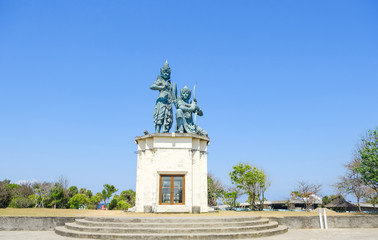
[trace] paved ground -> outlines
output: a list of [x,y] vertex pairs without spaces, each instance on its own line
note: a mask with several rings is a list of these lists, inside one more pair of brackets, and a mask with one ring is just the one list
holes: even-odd
[[360,228],[358,229],[329,229],[325,230],[315,229],[291,229],[285,234],[270,237],[260,238],[266,240],[378,240],[378,228]]
[[[289,230],[288,233],[276,236],[260,238],[263,240],[362,240],[378,240],[378,228],[361,228],[359,229],[330,229],[326,230],[312,229]],[[57,235],[52,231],[0,231],[0,240],[79,240],[76,238],[70,238],[64,237]]]

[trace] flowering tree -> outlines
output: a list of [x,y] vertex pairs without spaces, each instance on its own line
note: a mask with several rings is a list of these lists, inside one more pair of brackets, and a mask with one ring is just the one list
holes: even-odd
[[297,190],[291,192],[291,197],[293,200],[298,199],[296,200],[301,200],[303,201],[305,205],[305,209],[308,210],[311,206],[315,204],[316,200],[318,199],[317,195],[318,195],[321,188],[321,184],[311,184],[307,182],[303,181],[299,181],[297,186]]

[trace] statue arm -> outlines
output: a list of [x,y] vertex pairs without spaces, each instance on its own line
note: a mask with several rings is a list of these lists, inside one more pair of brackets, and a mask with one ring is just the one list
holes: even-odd
[[150,89],[155,90],[164,90],[165,88],[166,87],[162,85],[161,82],[155,81],[150,87]]
[[199,116],[203,116],[203,112],[197,104],[196,100],[195,102],[194,100],[195,105],[195,109],[194,110],[198,115]]
[[191,104],[187,104],[185,103],[181,100],[182,101],[177,101],[177,105],[178,109],[180,109],[187,112],[194,112],[196,108],[196,105]]
[[155,90],[167,90],[171,88],[171,86],[169,82],[166,82],[162,81],[158,76],[158,78],[150,87],[150,89]]

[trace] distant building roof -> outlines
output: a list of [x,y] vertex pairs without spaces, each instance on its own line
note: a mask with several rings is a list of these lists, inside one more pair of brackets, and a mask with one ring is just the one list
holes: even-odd
[[[302,200],[295,200],[289,199],[291,200],[285,200],[275,201],[271,201],[271,204],[284,204],[288,202],[288,203],[295,204],[304,204],[304,201]],[[313,202],[316,204],[321,204],[322,202],[321,200],[317,199]]]
[[[301,200],[281,200],[279,201],[264,201],[263,204],[266,205],[284,204],[288,203],[287,202],[291,204],[303,204],[305,203]],[[247,206],[251,205],[247,202],[243,203],[240,203],[240,206]],[[315,204],[321,204],[322,202],[322,201],[317,199],[316,201],[315,199]],[[255,202],[258,204],[260,204],[260,202]]]
[[329,208],[352,208],[356,207],[355,205],[346,201],[342,196],[339,196],[336,198],[324,207]]

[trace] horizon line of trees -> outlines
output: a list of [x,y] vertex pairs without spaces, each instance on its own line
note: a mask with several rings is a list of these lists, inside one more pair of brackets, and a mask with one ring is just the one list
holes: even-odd
[[131,189],[123,191],[118,195],[112,195],[119,190],[113,185],[107,184],[103,185],[104,189],[100,192],[93,194],[91,190],[84,188],[80,188],[80,190],[75,186],[69,186],[67,178],[62,176],[55,182],[40,182],[15,184],[6,179],[0,182],[0,208],[32,208],[77,209],[97,209],[101,203],[105,205],[108,210],[127,210],[135,205],[135,192]]

